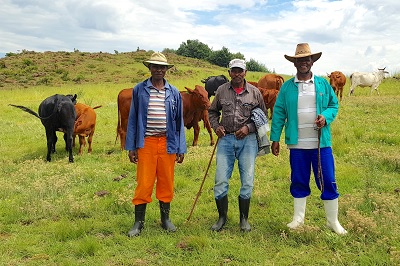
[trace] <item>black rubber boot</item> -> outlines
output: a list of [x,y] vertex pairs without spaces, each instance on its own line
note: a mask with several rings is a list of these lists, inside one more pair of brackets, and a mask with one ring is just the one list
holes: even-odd
[[165,203],[159,200],[161,218],[162,228],[166,230],[171,232],[175,232],[176,230],[176,228],[170,220],[169,216],[170,210],[170,203]]
[[217,209],[219,214],[219,218],[217,222],[211,227],[211,230],[215,231],[219,231],[222,230],[227,220],[228,202],[228,197],[226,194],[223,198],[216,200]]
[[239,203],[240,219],[240,227],[241,231],[246,232],[247,232],[251,231],[251,227],[248,222],[248,217],[250,201],[250,197],[249,199],[242,199],[239,195],[238,199]]
[[144,227],[145,213],[147,204],[138,204],[140,205],[135,205],[135,222],[133,226],[128,233],[128,235],[129,237],[138,236],[141,232]]

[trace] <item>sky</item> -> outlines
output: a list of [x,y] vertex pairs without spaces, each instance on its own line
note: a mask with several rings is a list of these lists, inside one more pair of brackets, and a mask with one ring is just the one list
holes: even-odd
[[17,53],[25,50],[38,52],[51,51],[72,51],[76,49],[83,52],[130,52],[139,49],[161,51],[165,48],[178,49],[180,45],[188,40],[197,40],[207,45],[214,51],[221,50],[224,46],[232,53],[242,53],[247,61],[253,59],[279,74],[294,75],[296,70],[292,63],[285,59],[284,55],[294,56],[297,43],[309,43],[312,53],[322,52],[321,58],[314,64],[312,71],[318,75],[325,75],[333,71],[342,71],[346,76],[356,71],[371,72],[384,67],[392,75],[400,73],[400,0],[340,0],[336,1],[320,0],[194,0],[59,0],[55,1],[43,0],[2,0],[0,36],[0,55],[10,52]]

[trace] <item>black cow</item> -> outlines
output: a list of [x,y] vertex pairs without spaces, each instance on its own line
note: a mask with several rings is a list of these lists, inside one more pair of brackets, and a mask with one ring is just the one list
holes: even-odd
[[222,75],[217,75],[219,76],[210,76],[207,78],[200,81],[205,84],[205,88],[208,93],[208,97],[210,100],[210,97],[215,95],[215,92],[219,86],[229,81],[226,76]]
[[76,117],[76,112],[75,107],[77,95],[62,95],[56,94],[43,100],[39,106],[38,113],[26,107],[17,105],[10,104],[11,106],[19,108],[39,118],[44,126],[45,127],[47,142],[47,161],[51,162],[51,154],[55,152],[55,147],[57,140],[56,131],[60,131],[64,133],[64,138],[66,145],[66,149],[69,153],[69,162],[73,162],[74,160],[72,153],[72,146],[74,129],[74,125]]

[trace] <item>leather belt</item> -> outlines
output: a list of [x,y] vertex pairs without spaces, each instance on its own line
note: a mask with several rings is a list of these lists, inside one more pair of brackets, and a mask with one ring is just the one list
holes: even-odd
[[164,132],[160,133],[151,135],[147,135],[146,137],[165,137],[166,136],[166,132]]

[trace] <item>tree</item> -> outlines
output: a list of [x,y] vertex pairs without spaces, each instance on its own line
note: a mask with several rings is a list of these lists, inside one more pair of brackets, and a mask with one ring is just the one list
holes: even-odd
[[176,54],[176,50],[169,48],[164,48],[162,52],[163,54],[172,53]]
[[207,45],[203,43],[198,40],[187,40],[187,43],[183,42],[177,50],[176,53],[178,55],[205,60],[209,57],[212,51]]
[[228,67],[229,62],[233,59],[233,55],[229,52],[228,48],[224,47],[222,47],[222,49],[211,53],[211,54],[208,60],[210,63],[223,67]]
[[250,61],[246,63],[246,66],[247,70],[257,72],[263,72],[270,73],[270,72],[266,67],[264,64],[260,63],[253,59],[250,59]]

